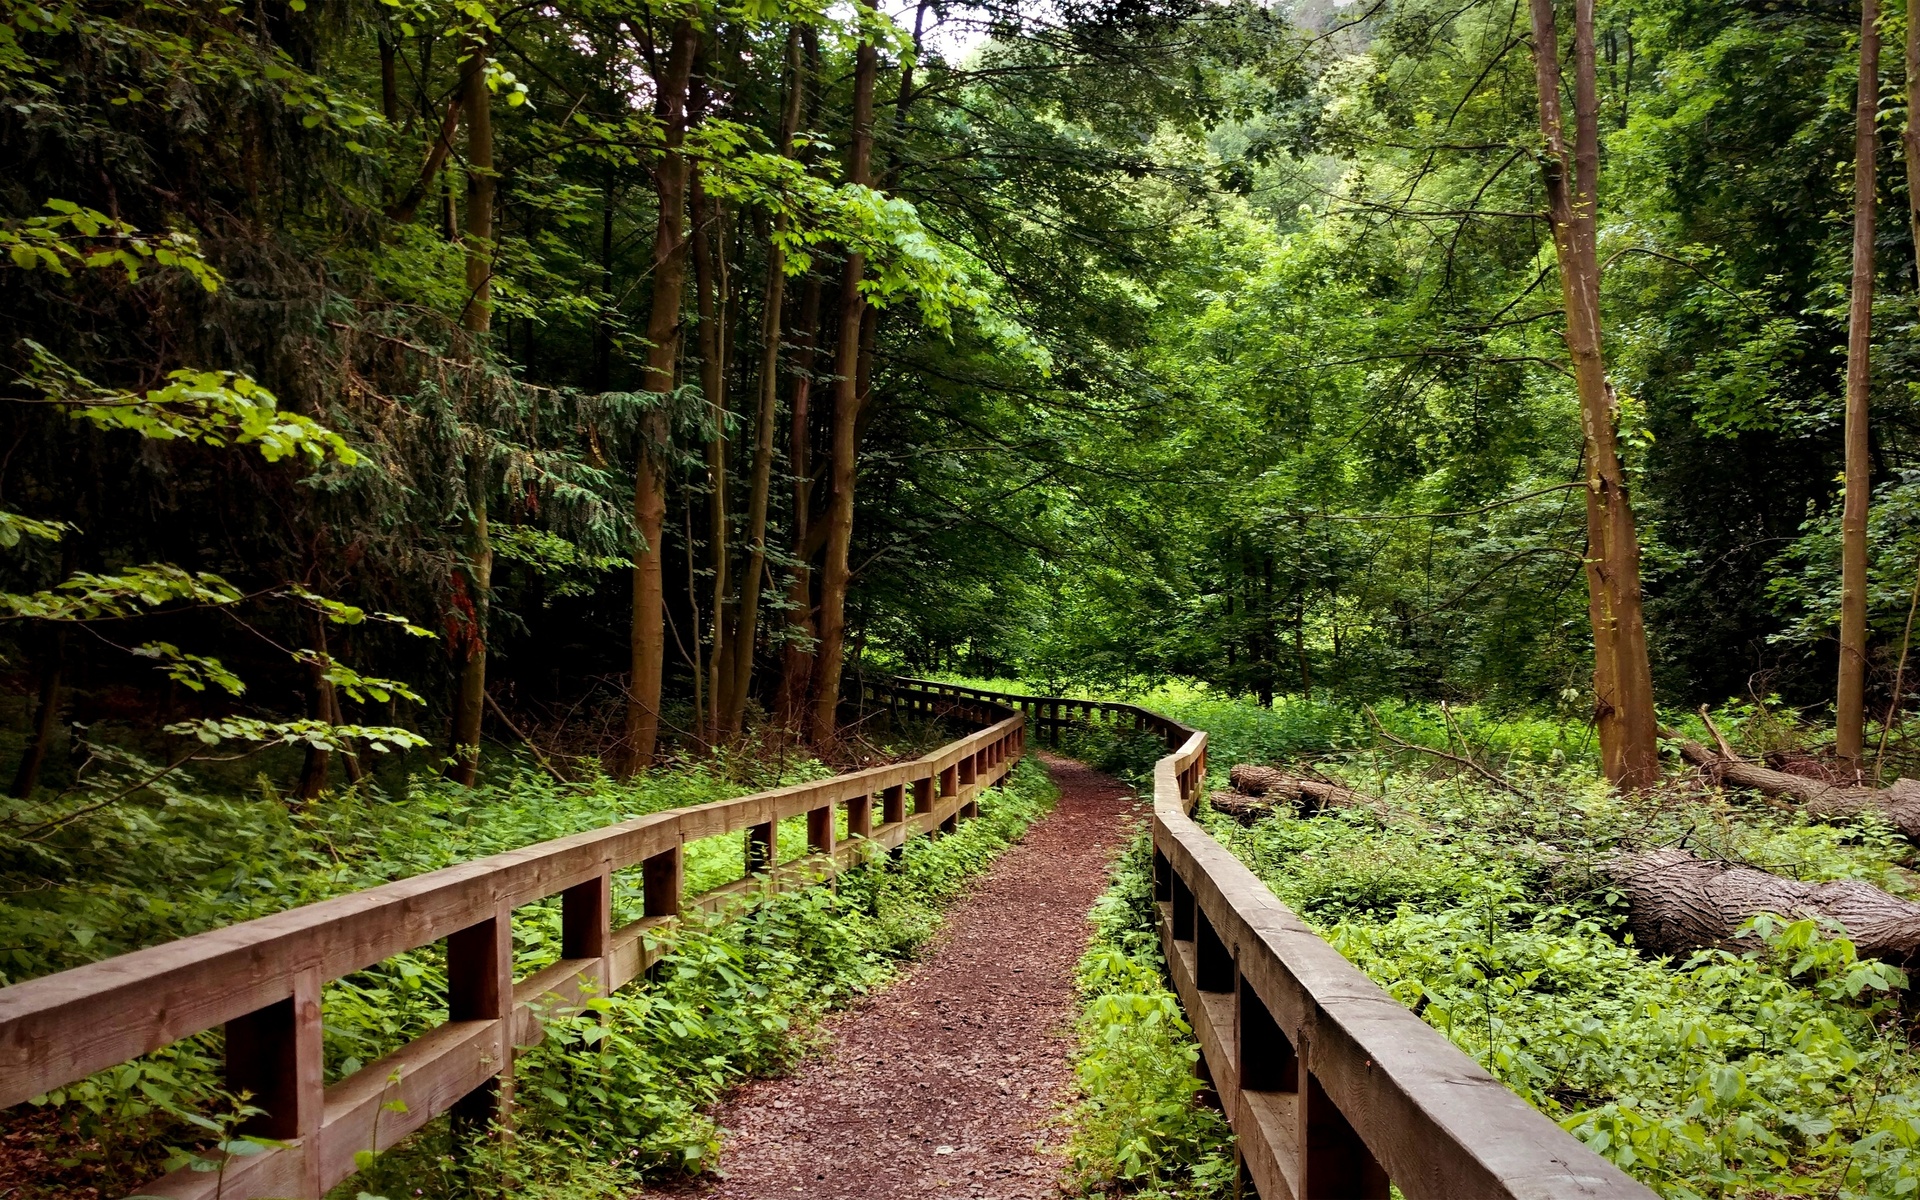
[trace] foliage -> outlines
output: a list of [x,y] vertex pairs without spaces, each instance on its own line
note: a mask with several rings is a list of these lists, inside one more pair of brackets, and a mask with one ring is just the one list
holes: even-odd
[[[502,1191],[554,1186],[583,1151],[631,1187],[639,1173],[705,1169],[717,1135],[702,1111],[721,1091],[749,1075],[779,1069],[807,1046],[802,1032],[822,1013],[883,982],[937,928],[941,909],[1052,803],[1054,792],[1040,767],[1025,762],[953,836],[914,840],[897,861],[841,877],[838,886],[792,893],[682,931],[652,981],[592,1001],[589,1012],[548,1014],[546,1041],[519,1061],[520,1145],[494,1165]],[[252,799],[217,798],[176,775],[123,802],[53,831],[41,842],[6,841],[8,878],[30,885],[0,908],[8,943],[6,978],[14,980],[633,816],[819,775],[819,764],[800,762],[784,777],[733,781],[702,765],[622,784],[603,777],[569,787],[531,770],[468,790],[417,777],[402,796],[346,791],[292,813],[265,787]],[[84,1178],[114,1180],[124,1189],[203,1141],[203,1121],[231,1117],[234,1101],[221,1090],[217,1034],[198,1036],[58,1090],[43,1099],[65,1133],[53,1142],[68,1171],[50,1189]],[[431,945],[329,984],[324,999],[327,1078],[337,1080],[440,1022],[445,1012],[445,963]],[[452,1188],[458,1182],[441,1123],[407,1148],[390,1153],[353,1189]],[[523,908],[515,922],[516,972],[524,976],[560,953],[559,904]],[[641,915],[638,871],[616,878],[615,920]],[[720,851],[740,873],[738,837],[690,846],[691,855]],[[15,807],[10,826],[33,819],[26,807]]]
[[[1205,818],[1212,832],[1344,955],[1535,1106],[1665,1196],[1684,1198],[1760,1193],[1887,1198],[1911,1193],[1920,1168],[1912,1150],[1920,1082],[1899,1001],[1906,974],[1889,964],[1859,959],[1847,939],[1810,921],[1755,918],[1747,950],[1702,952],[1681,960],[1650,958],[1632,945],[1621,897],[1598,870],[1607,854],[1686,841],[1693,849],[1802,879],[1861,878],[1910,896],[1909,848],[1876,823],[1817,825],[1727,796],[1681,789],[1621,798],[1596,781],[1591,768],[1519,750],[1497,764],[1520,796],[1468,773],[1360,747],[1321,759],[1319,766],[1388,801],[1393,816],[1348,809],[1310,817],[1276,815],[1245,828],[1220,815]],[[1484,730],[1525,746],[1527,726]],[[1488,763],[1490,746],[1475,739],[1470,751]],[[1236,760],[1215,754],[1216,771]]]
[[1199,1048],[1168,984],[1153,921],[1150,841],[1143,835],[1135,837],[1115,868],[1112,882],[1092,911],[1093,938],[1075,973],[1081,1004],[1075,1072],[1081,1097],[1069,1115],[1073,1130],[1069,1151],[1081,1188],[1093,1193],[1123,1188],[1126,1194],[1170,1200],[1196,1200],[1233,1195],[1238,1166],[1225,1118],[1200,1098],[1206,1085],[1198,1076]]

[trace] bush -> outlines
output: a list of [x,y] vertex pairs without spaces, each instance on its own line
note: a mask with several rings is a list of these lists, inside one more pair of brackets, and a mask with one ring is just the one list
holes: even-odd
[[1196,1073],[1200,1052],[1174,994],[1167,987],[1157,936],[1152,931],[1152,893],[1149,839],[1137,837],[1116,866],[1112,884],[1093,909],[1094,935],[1075,978],[1081,999],[1075,1072],[1081,1097],[1069,1116],[1074,1128],[1068,1152],[1080,1187],[1091,1192],[1123,1189],[1135,1195],[1173,1200],[1206,1200],[1233,1195],[1236,1168],[1231,1133],[1222,1114],[1199,1101],[1206,1086]]

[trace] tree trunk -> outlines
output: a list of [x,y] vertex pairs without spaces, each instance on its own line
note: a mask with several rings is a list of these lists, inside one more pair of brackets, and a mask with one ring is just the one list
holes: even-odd
[[398,128],[398,90],[395,46],[387,29],[383,14],[382,27],[377,36],[382,93],[382,115],[389,127]]
[[10,788],[10,793],[14,798],[26,799],[37,786],[52,742],[58,719],[60,689],[64,672],[67,628],[62,625],[53,632],[40,667],[33,728]]
[[690,175],[690,199],[693,216],[692,250],[698,318],[697,340],[701,362],[701,385],[713,431],[704,448],[708,479],[708,531],[711,578],[708,674],[705,687],[710,717],[704,732],[709,744],[718,740],[721,712],[727,703],[723,693],[732,676],[722,679],[722,663],[727,645],[726,602],[730,589],[726,420],[729,414],[724,346],[721,330],[725,319],[722,277],[724,246],[719,204],[707,198],[698,169]]
[[[478,461],[468,463],[470,515],[466,527],[469,539],[464,575],[471,622],[466,637],[453,725],[453,763],[448,774],[454,782],[471,787],[477,776],[486,681],[488,622],[492,557],[487,514],[491,469],[483,454]],[[462,327],[477,340],[490,331],[490,285],[493,250],[494,171],[489,90],[485,80],[486,47],[476,44],[463,65],[463,106],[467,123],[467,199],[464,238],[468,294],[462,315]]]
[[1661,736],[1678,742],[1683,758],[1708,772],[1716,782],[1756,790],[1769,795],[1792,797],[1804,805],[1809,815],[1822,820],[1849,819],[1871,811],[1911,839],[1920,840],[1920,781],[1902,778],[1886,789],[1837,784],[1777,770],[1715,752],[1670,730],[1662,729]]
[[[818,651],[814,678],[811,741],[819,747],[834,739],[845,635],[845,604],[850,575],[850,546],[854,521],[861,331],[866,305],[860,286],[864,275],[864,256],[856,250],[848,252],[844,268],[835,363],[835,400],[831,431],[831,477],[825,559],[821,585]],[[870,184],[877,48],[871,40],[863,40],[856,54],[851,139],[847,180],[854,185]]]
[[664,71],[657,83],[655,112],[663,128],[663,149],[654,173],[658,209],[653,259],[653,285],[648,326],[649,348],[643,390],[658,396],[655,406],[642,420],[636,458],[635,521],[640,543],[635,552],[631,637],[631,671],[625,729],[625,770],[630,774],[647,767],[654,759],[659,731],[659,708],[665,655],[662,541],[666,504],[666,449],[670,436],[667,406],[674,386],[686,252],[685,216],[688,166],[681,148],[686,134],[688,89],[699,35],[691,19],[682,17],[675,25]]
[[1212,793],[1217,807],[1221,807],[1223,797],[1230,804],[1234,794],[1244,797],[1261,797],[1270,804],[1282,802],[1316,811],[1327,808],[1360,807],[1380,808],[1384,805],[1380,799],[1334,783],[1293,774],[1278,768],[1251,764],[1237,764],[1228,772],[1233,793]]
[[[310,686],[309,715],[331,725],[337,724],[337,701],[332,683],[327,677],[331,664],[326,640],[325,617],[315,616],[315,660],[309,664]],[[308,801],[315,799],[326,786],[331,757],[329,751],[309,744],[301,777],[295,793],[299,800]]]
[[1845,455],[1842,530],[1842,594],[1836,710],[1836,754],[1843,768],[1859,778],[1864,732],[1864,690],[1866,663],[1868,563],[1867,529],[1870,485],[1869,398],[1871,383],[1870,343],[1873,294],[1877,148],[1875,119],[1878,97],[1878,0],[1862,0],[1856,113],[1853,233],[1844,437]]
[[802,338],[797,348],[794,393],[790,409],[789,464],[793,479],[792,554],[794,561],[786,599],[788,630],[784,641],[781,686],[776,718],[789,729],[798,729],[805,717],[811,687],[816,639],[812,599],[809,539],[811,531],[811,397],[819,334],[823,285],[818,275],[808,277],[798,324]]
[[1553,0],[1531,0],[1540,124],[1546,143],[1543,170],[1567,321],[1566,334],[1581,408],[1588,525],[1586,572],[1595,649],[1596,718],[1605,772],[1614,784],[1629,789],[1651,786],[1659,772],[1652,690],[1641,598],[1638,541],[1626,480],[1619,461],[1613,421],[1614,395],[1605,373],[1601,332],[1596,206],[1599,159],[1592,0],[1575,0],[1575,124],[1573,148],[1567,146],[1561,102],[1561,80]]
[[[756,438],[748,512],[748,553],[741,581],[733,633],[729,642],[732,650],[731,675],[726,706],[719,719],[719,734],[723,739],[737,734],[744,726],[746,704],[751,684],[762,580],[766,561],[767,524],[777,413],[780,353],[785,289],[785,258],[782,240],[790,221],[784,212],[776,216],[768,252],[767,281],[762,313],[762,352],[759,370],[759,400],[755,429]],[[786,48],[790,86],[782,118],[779,153],[790,157],[800,115],[806,80],[801,49],[801,27],[793,24],[789,30]]]
[[1809,918],[1838,921],[1861,955],[1908,964],[1920,947],[1920,905],[1898,898],[1861,881],[1843,880],[1816,884],[1795,881],[1747,867],[1697,858],[1683,849],[1664,849],[1615,858],[1604,870],[1629,900],[1629,926],[1637,943],[1654,954],[1679,956],[1700,948],[1751,949],[1754,941],[1735,936],[1741,926],[1753,917],[1766,912],[1797,920]]

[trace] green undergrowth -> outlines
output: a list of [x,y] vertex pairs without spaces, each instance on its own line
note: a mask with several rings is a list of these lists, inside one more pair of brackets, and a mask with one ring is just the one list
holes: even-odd
[[[562,786],[540,773],[507,774],[471,791],[420,778],[399,798],[366,793],[332,794],[296,810],[274,795],[217,798],[155,791],[63,829],[45,851],[64,867],[37,859],[10,862],[13,886],[0,908],[13,939],[11,966],[23,977],[559,836],[678,806],[706,802],[829,774],[818,762],[789,763],[778,777],[717,763],[653,772],[630,784],[601,779]],[[916,841],[893,868],[850,875],[834,890],[812,889],[756,910],[746,921],[688,932],[668,972],[686,982],[686,1011],[707,1013],[697,1029],[643,988],[599,1000],[648,1027],[633,1005],[690,1031],[682,1042],[663,1041],[644,1135],[622,1134],[633,1163],[702,1163],[701,1140],[676,1113],[695,1112],[713,1087],[677,1073],[691,1066],[720,1081],[769,1066],[793,1025],[879,979],[937,925],[939,905],[1051,801],[1051,787],[1038,767],[1023,764],[958,836]],[[9,1114],[12,1127],[37,1135],[59,1170],[40,1195],[68,1195],[79,1185],[124,1191],[193,1148],[227,1138],[243,1104],[220,1089],[221,1034],[215,1029],[71,1085]],[[328,984],[324,994],[326,1078],[332,1083],[437,1025],[446,1014],[443,950],[435,943]],[[543,967],[560,953],[558,899],[517,909],[513,932],[517,975]],[[744,867],[738,834],[688,845],[689,892],[740,877]],[[638,869],[615,876],[615,921],[642,915]],[[803,820],[780,834],[783,859],[804,852]],[[542,1120],[537,1090],[523,1120]],[[724,1013],[730,986],[748,999]],[[536,1138],[518,1160],[538,1155]],[[736,1021],[756,1022],[750,1038]]]
[[1073,1129],[1068,1148],[1077,1187],[1085,1194],[1123,1193],[1153,1200],[1213,1200],[1232,1196],[1236,1167],[1230,1130],[1220,1112],[1200,1102],[1205,1085],[1198,1076],[1199,1047],[1165,978],[1165,965],[1152,924],[1151,841],[1143,834],[1135,838],[1114,868],[1111,885],[1092,910],[1093,936],[1075,975],[1080,1001],[1075,1071],[1080,1098],[1067,1117]]
[[[1077,696],[1133,703],[1208,732],[1210,759],[1219,762],[1264,762],[1350,752],[1378,745],[1380,728],[1405,741],[1441,747],[1463,738],[1493,757],[1596,763],[1598,750],[1587,723],[1549,715],[1503,712],[1477,705],[1449,705],[1388,699],[1366,704],[1321,692],[1311,697],[1278,696],[1270,708],[1199,684],[1175,680],[1151,686],[1073,693]],[[1015,681],[951,677],[952,683],[1019,694],[1041,694],[1037,688]],[[1160,745],[1156,737],[1140,738],[1141,750]],[[1104,747],[1111,735],[1097,732],[1093,745]],[[1137,768],[1137,753],[1119,764]]]
[[516,1136],[476,1154],[454,1154],[444,1119],[337,1189],[335,1196],[578,1196],[624,1195],[646,1178],[707,1169],[718,1147],[718,1132],[704,1111],[741,1079],[783,1071],[811,1044],[807,1032],[822,1014],[888,981],[901,964],[937,929],[944,906],[1054,802],[1055,790],[1042,769],[1029,760],[1018,765],[1006,785],[982,795],[980,818],[962,823],[955,834],[909,842],[898,860],[845,874],[833,885],[767,899],[730,920],[709,922],[680,932],[648,983],[592,999],[584,1013],[548,1017],[545,1040],[517,1060]]
[[[1211,790],[1235,762],[1301,762],[1380,799],[1380,806],[1308,816],[1280,813],[1246,827],[1201,805],[1202,823],[1345,956],[1528,1101],[1603,1155],[1669,1198],[1808,1196],[1881,1199],[1920,1195],[1920,1066],[1903,972],[1859,957],[1837,929],[1763,916],[1752,924],[1745,951],[1654,957],[1633,944],[1624,899],[1601,870],[1611,854],[1672,845],[1802,880],[1860,879],[1905,897],[1920,898],[1913,846],[1876,818],[1818,824],[1753,796],[1697,787],[1676,760],[1671,783],[1642,796],[1619,797],[1598,776],[1578,729],[1435,708],[1423,729],[1418,709],[1376,710],[1390,733],[1472,759],[1510,787],[1449,761],[1338,727],[1319,743],[1294,711],[1207,698],[1153,706],[1210,732]],[[1062,746],[1097,766],[1141,779],[1161,752],[1156,739],[1099,727],[1067,732]],[[1724,711],[1719,722],[1736,740],[1762,722],[1753,712]]]
[[[1287,903],[1359,967],[1509,1086],[1591,1147],[1670,1198],[1776,1195],[1895,1198],[1920,1192],[1920,1065],[1901,1004],[1903,973],[1860,958],[1836,930],[1761,917],[1743,953],[1709,951],[1673,959],[1651,956],[1633,945],[1624,901],[1600,870],[1610,854],[1672,844],[1805,880],[1857,878],[1912,896],[1911,848],[1877,820],[1817,825],[1756,800],[1675,783],[1636,798],[1615,795],[1585,762],[1570,761],[1524,726],[1503,739],[1430,738],[1430,744],[1465,752],[1512,784],[1508,789],[1445,761],[1355,748],[1323,756],[1317,767],[1382,800],[1382,806],[1303,817],[1281,813],[1245,827],[1203,805],[1200,819]],[[1217,747],[1211,757],[1215,788],[1238,756]]]

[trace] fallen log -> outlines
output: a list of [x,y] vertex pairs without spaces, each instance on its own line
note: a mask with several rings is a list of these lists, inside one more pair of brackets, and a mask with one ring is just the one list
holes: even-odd
[[1376,807],[1381,802],[1375,797],[1329,782],[1296,775],[1278,768],[1240,763],[1229,770],[1229,779],[1234,789],[1247,796],[1266,797],[1271,802],[1283,802],[1315,810],[1330,808],[1363,806]]
[[1602,869],[1629,899],[1629,927],[1637,943],[1655,954],[1680,955],[1702,948],[1751,949],[1752,942],[1735,936],[1744,922],[1764,912],[1794,919],[1828,919],[1838,922],[1861,955],[1909,965],[1920,950],[1920,906],[1856,879],[1809,884],[1726,862],[1699,858],[1682,849],[1665,849],[1614,857]]
[[1920,780],[1900,779],[1887,789],[1841,785],[1778,770],[1709,749],[1669,729],[1662,729],[1661,736],[1678,743],[1683,759],[1707,771],[1718,782],[1757,790],[1769,795],[1787,796],[1800,801],[1810,815],[1824,820],[1853,818],[1864,812],[1875,812],[1910,838],[1920,841]]
[[1214,810],[1230,816],[1243,825],[1251,825],[1261,818],[1271,815],[1275,810],[1275,803],[1261,796],[1250,796],[1236,790],[1214,790],[1209,793],[1208,799]]

